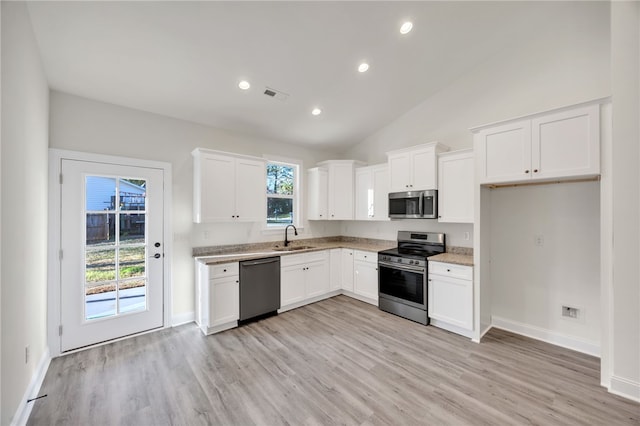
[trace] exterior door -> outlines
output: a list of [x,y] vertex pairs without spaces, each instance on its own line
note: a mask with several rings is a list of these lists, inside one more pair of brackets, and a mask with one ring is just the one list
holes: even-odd
[[60,265],[61,351],[66,351],[149,330],[163,326],[163,269],[164,265],[163,210],[163,170],[152,168],[63,159],[61,166],[62,175],[61,198],[61,260]]

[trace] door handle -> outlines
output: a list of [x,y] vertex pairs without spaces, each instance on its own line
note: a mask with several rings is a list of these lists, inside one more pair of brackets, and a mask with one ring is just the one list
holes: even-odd
[[161,255],[160,253],[156,253],[152,256],[149,256],[157,259],[158,259],[162,256]]

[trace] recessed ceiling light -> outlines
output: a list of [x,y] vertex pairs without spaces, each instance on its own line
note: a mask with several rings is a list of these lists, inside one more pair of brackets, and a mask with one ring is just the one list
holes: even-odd
[[400,28],[400,32],[401,34],[405,34],[409,33],[412,29],[413,25],[412,22],[408,21],[402,24]]
[[322,112],[322,110],[321,109],[316,107],[317,108],[315,108],[311,111],[312,115],[316,116],[321,114]]
[[244,80],[239,82],[238,87],[243,90],[248,90],[250,87],[250,83],[247,81]]
[[370,64],[362,62],[358,67],[358,71],[361,73],[362,73],[366,72],[369,68],[369,65]]

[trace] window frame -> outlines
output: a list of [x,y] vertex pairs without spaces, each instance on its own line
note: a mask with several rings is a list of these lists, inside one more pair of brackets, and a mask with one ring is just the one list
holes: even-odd
[[269,164],[283,165],[294,168],[293,185],[293,192],[292,196],[276,194],[268,194],[266,189],[267,175],[265,172],[265,221],[263,223],[263,232],[276,231],[281,232],[284,228],[291,224],[267,224],[268,217],[267,210],[269,198],[293,199],[293,210],[294,218],[292,224],[298,229],[303,229],[302,210],[302,204],[301,200],[303,195],[302,186],[303,183],[302,178],[302,161],[294,159],[274,156],[265,156],[265,171]]

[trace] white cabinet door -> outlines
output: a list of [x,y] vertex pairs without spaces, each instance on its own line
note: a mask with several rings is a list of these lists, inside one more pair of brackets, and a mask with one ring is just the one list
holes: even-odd
[[329,217],[330,220],[352,220],[354,216],[354,167],[352,163],[337,163],[329,165],[328,203]]
[[[236,207],[235,212],[235,218],[240,221],[266,221],[266,170],[264,162],[245,159],[237,159],[236,164],[235,180],[236,184],[235,203]],[[229,176],[226,183],[229,183]],[[222,183],[226,182],[223,179]]]
[[339,290],[342,288],[342,249],[331,249],[330,252],[330,291]]
[[281,268],[281,306],[284,307],[291,304],[300,302],[305,299],[305,265],[292,265]]
[[468,330],[473,330],[473,296],[472,281],[438,275],[430,274],[428,283],[429,293],[429,317]]
[[474,145],[476,151],[479,183],[504,183],[526,181],[541,181],[559,178],[594,176],[600,174],[600,104],[596,104],[532,116],[526,119],[481,129],[474,136]]
[[329,273],[328,264],[325,262],[314,262],[307,265],[305,271],[305,297],[307,299],[320,296],[329,292]]
[[387,165],[378,165],[359,168],[355,170],[355,220],[389,220],[388,216],[389,170]]
[[235,160],[231,157],[208,154],[202,154],[195,162],[195,170],[200,172],[194,174],[194,222],[199,223],[232,220],[232,216],[235,216],[235,186],[233,181],[235,174]]
[[194,159],[194,214],[193,219],[195,223],[230,221],[266,221],[266,173],[265,162],[260,159],[230,155],[209,150],[198,148],[192,152]]
[[425,190],[438,189],[437,174],[437,154],[448,150],[450,148],[436,142],[432,142],[425,144],[416,146],[395,151],[388,152],[389,179],[390,185],[389,192],[416,191]]
[[478,156],[479,177],[480,183],[496,183],[529,179],[531,175],[531,120],[525,120],[482,130],[475,135],[475,151]]
[[354,293],[368,298],[373,300],[378,301],[378,279],[377,264],[369,262],[356,261],[354,267],[355,271],[354,278]]
[[389,184],[389,169],[387,165],[373,169],[373,186],[374,190],[373,219],[377,221],[386,221],[390,220],[388,216],[388,204]]
[[210,280],[209,305],[210,309],[209,314],[209,326],[213,327],[235,321],[239,320],[239,280],[238,275]]
[[532,178],[552,178],[569,176],[596,175],[600,173],[599,134],[599,105],[591,105],[590,106],[542,116],[532,120]]
[[388,156],[389,171],[390,192],[399,192],[411,190],[412,178],[412,155],[408,153],[404,153],[400,154],[396,154]]
[[373,174],[371,169],[367,167],[356,169],[355,174],[355,220],[372,220],[374,213],[374,189]]
[[475,167],[473,152],[472,150],[459,151],[443,153],[439,155],[438,166],[439,181],[438,204],[438,214],[439,222],[466,223],[473,223],[474,219],[474,191]]
[[411,168],[413,176],[410,190],[418,190],[437,189],[437,160],[435,150],[435,148],[429,148],[429,149],[417,151],[413,154],[411,159],[412,163]]
[[354,291],[354,251],[350,249],[342,249],[342,289],[352,292]]
[[328,171],[325,169],[316,167],[308,170],[308,220],[328,220]]

